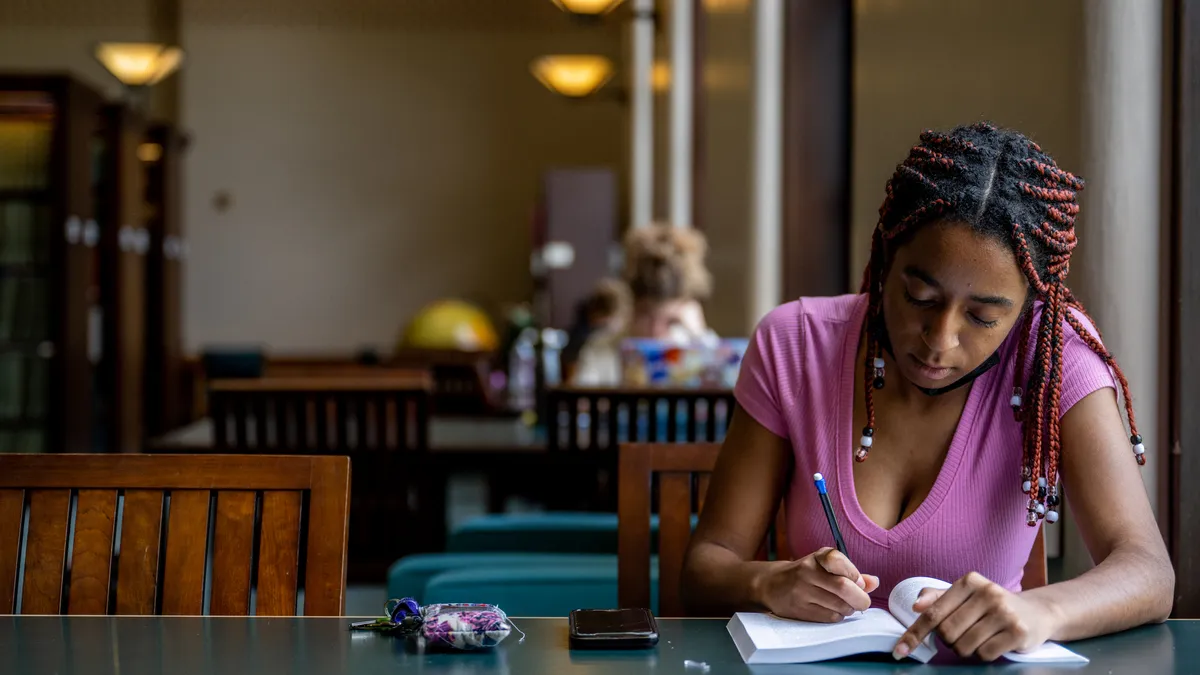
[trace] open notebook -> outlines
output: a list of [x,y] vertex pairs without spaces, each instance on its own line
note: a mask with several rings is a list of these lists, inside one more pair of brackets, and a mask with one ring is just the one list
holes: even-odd
[[[911,609],[923,588],[948,588],[949,584],[943,581],[924,577],[913,577],[900,582],[893,590],[888,599],[888,610],[874,608],[854,614],[835,624],[813,623],[780,618],[770,614],[740,613],[734,615],[727,628],[746,664],[784,664],[814,662],[873,652],[890,654],[897,641],[919,615]],[[1055,643],[1047,642],[1038,649],[1025,653],[1010,652],[1004,656],[1007,660],[1020,663],[1047,664],[1087,664],[1088,659]],[[930,661],[938,651],[931,635],[909,656],[923,663]]]

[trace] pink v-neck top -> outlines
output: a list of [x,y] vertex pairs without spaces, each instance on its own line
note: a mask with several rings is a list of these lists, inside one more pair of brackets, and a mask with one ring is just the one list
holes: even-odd
[[[761,321],[747,351],[734,393],[740,406],[769,431],[791,442],[796,464],[786,496],[789,545],[798,558],[834,542],[811,477],[816,472],[824,474],[832,504],[851,559],[860,572],[878,575],[882,585],[873,595],[873,602],[884,606],[894,584],[911,576],[928,576],[952,582],[973,570],[1014,592],[1018,590],[1037,530],[1026,525],[1027,496],[1020,491],[1021,433],[1010,406],[1017,330],[1001,345],[1001,362],[972,383],[964,410],[935,484],[919,508],[889,530],[877,525],[861,510],[853,481],[853,457],[861,431],[853,428],[857,348],[867,302],[863,294],[828,298],[806,298],[780,306]],[[1089,393],[1117,385],[1111,371],[1068,325],[1065,330],[1061,408],[1063,414]],[[1028,373],[1034,350],[1030,344],[1026,367]],[[887,447],[875,447],[871,453],[887,453]],[[908,433],[921,434],[916,424]]]

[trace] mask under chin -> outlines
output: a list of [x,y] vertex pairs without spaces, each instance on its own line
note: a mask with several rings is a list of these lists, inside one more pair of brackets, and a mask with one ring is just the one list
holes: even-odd
[[[924,394],[931,397],[946,394],[970,383],[989,370],[1000,363],[999,351],[992,353],[985,361],[970,372],[949,385],[938,388],[926,388],[912,383],[914,387]],[[878,343],[889,355],[895,362],[896,358],[883,319],[881,313],[874,329]]]

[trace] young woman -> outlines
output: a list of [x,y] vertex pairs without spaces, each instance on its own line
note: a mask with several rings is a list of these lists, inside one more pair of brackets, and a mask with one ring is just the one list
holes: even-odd
[[[978,124],[944,133],[926,132],[888,182],[861,295],[803,299],[778,307],[760,323],[748,351],[735,392],[738,403],[684,567],[684,594],[695,612],[765,611],[809,621],[836,622],[855,611],[885,604],[892,586],[910,576],[928,576],[954,582],[950,590],[925,592],[914,608],[923,615],[894,648],[901,659],[932,631],[961,655],[993,660],[1009,650],[1031,649],[1047,640],[1077,640],[1167,618],[1172,607],[1174,574],[1137,469],[1144,454],[1124,376],[1065,282],[1076,241],[1077,193],[1083,185],[1029,139],[1015,132]],[[1075,579],[1022,592],[1022,573],[1040,525],[1056,521],[1066,491],[1096,567]],[[795,560],[756,562],[753,558],[782,499],[786,500],[787,536]],[[849,556],[830,549],[832,537],[811,477],[824,473]],[[1126,436],[1116,394],[1121,389],[1131,432]]]

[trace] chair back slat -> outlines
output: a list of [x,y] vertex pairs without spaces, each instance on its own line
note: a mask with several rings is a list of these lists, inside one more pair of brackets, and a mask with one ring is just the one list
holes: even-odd
[[175,490],[170,495],[164,578],[162,592],[162,615],[203,615],[203,602],[209,515],[211,493],[206,490]]
[[216,518],[213,529],[213,556],[212,587],[209,614],[240,616],[249,614],[257,494],[252,491],[220,491],[217,496]]
[[659,576],[660,612],[669,611],[665,616],[676,616],[681,613],[675,608],[681,608],[680,587],[682,564],[691,532],[691,493],[692,473],[685,471],[672,471],[659,474],[659,560],[679,561],[678,565],[671,564],[660,565]]
[[0,489],[0,613],[10,613],[15,611],[15,604],[18,572],[20,568],[20,544],[24,515],[25,491],[20,489]]
[[651,502],[650,488],[651,476],[651,453],[643,451],[643,447],[630,445],[621,447],[618,469],[618,605],[623,608],[650,608]]
[[24,614],[61,614],[62,588],[65,568],[67,536],[69,525],[71,494],[69,489],[39,489],[30,491],[29,520],[21,607]]
[[0,455],[0,602],[0,611],[33,614],[226,614],[295,615],[299,587],[305,590],[304,614],[340,616],[344,608],[350,469],[347,457],[325,456],[157,455],[59,455]]
[[350,465],[346,463],[332,463],[325,471],[313,472],[308,501],[308,534],[305,563],[306,567],[305,612],[307,616],[343,616],[347,566],[347,518],[350,508]]
[[1022,589],[1027,590],[1045,586],[1048,582],[1048,572],[1045,548],[1045,527],[1041,526],[1035,539],[1031,554],[1024,569],[1022,581]]
[[157,590],[164,495],[161,490],[125,490],[123,503],[121,529],[121,552],[118,562],[118,582],[115,613],[119,615],[152,615],[156,613],[156,594]]
[[77,496],[75,527],[71,563],[68,613],[78,615],[100,615],[107,614],[112,576],[112,554],[117,513],[118,493],[113,489],[95,490],[81,489]]
[[260,555],[258,573],[259,590],[258,603],[262,612],[269,615],[292,614],[296,605],[298,556],[301,530],[301,495],[297,492],[275,492],[264,496],[263,505],[263,516],[264,532],[260,544]]

